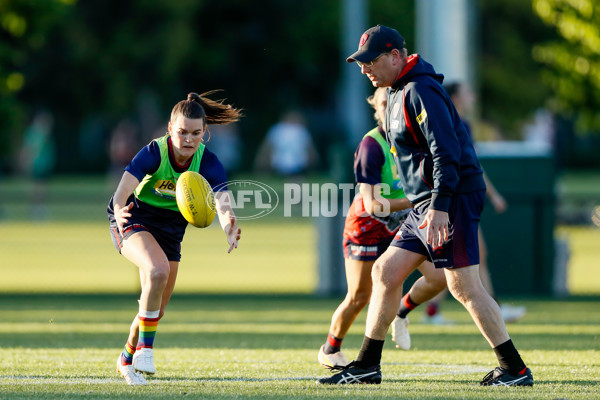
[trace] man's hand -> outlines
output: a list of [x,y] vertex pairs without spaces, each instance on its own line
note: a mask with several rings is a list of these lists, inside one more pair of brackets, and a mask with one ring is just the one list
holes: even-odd
[[429,209],[426,216],[425,220],[419,229],[423,229],[427,227],[427,235],[426,233],[427,242],[435,250],[442,247],[449,237],[449,217],[447,212],[437,210]]

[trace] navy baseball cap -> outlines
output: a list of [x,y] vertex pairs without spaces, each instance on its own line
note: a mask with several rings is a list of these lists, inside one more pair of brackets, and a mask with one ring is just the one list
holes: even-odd
[[358,50],[345,60],[349,63],[359,61],[365,63],[369,62],[373,60],[383,53],[387,53],[394,49],[402,50],[405,46],[405,39],[394,29],[381,25],[377,25],[364,32],[360,39]]

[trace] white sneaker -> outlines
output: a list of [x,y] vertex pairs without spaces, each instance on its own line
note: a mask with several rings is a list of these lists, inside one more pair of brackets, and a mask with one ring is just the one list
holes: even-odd
[[507,304],[503,304],[500,306],[502,317],[505,323],[510,323],[515,322],[523,317],[526,313],[526,308],[522,306],[511,306]]
[[121,355],[118,356],[117,363],[117,371],[125,380],[128,385],[147,385],[146,379],[139,373],[135,372],[132,365],[122,365],[121,360]]
[[152,375],[156,373],[156,369],[154,365],[153,358],[153,349],[149,348],[143,348],[136,351],[133,356],[133,367],[136,372]]
[[396,348],[404,350],[409,350],[411,346],[411,341],[408,329],[409,320],[408,317],[402,318],[396,316],[392,324],[392,339],[396,344]]
[[340,351],[330,354],[324,353],[324,345],[322,345],[318,354],[318,360],[320,364],[328,368],[343,367],[349,364],[347,357]]
[[436,314],[432,316],[428,316],[427,314],[423,314],[422,322],[426,324],[439,325],[451,325],[455,323],[451,320],[447,319],[442,315],[443,314],[437,313]]

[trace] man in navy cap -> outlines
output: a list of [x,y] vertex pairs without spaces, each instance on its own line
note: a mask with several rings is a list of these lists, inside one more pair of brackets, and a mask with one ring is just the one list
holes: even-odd
[[436,268],[444,268],[450,293],[467,309],[498,358],[499,366],[486,375],[480,383],[486,386],[533,386],[532,372],[525,365],[508,334],[498,305],[482,286],[479,271],[478,224],[483,207],[486,189],[481,168],[470,137],[442,84],[443,75],[437,74],[431,65],[416,54],[408,56],[404,39],[396,30],[380,25],[368,29],[361,37],[358,50],[347,59],[348,63],[355,62],[375,87],[389,87],[385,128],[406,195],[413,205],[413,209],[386,252],[373,265],[373,290],[367,318],[366,332],[358,357],[341,372],[316,382],[322,384],[380,383],[382,378],[380,366],[382,349],[387,331],[400,306],[402,284],[412,271],[426,259],[433,262]]

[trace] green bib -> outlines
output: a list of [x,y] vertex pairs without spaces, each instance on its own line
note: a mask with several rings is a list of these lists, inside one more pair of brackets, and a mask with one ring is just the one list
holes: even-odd
[[[155,140],[159,146],[161,159],[160,165],[156,172],[151,175],[146,175],[134,191],[136,198],[150,205],[160,208],[179,211],[176,201],[176,183],[179,177],[184,172],[176,172],[172,166],[169,157],[168,139],[169,134]],[[205,147],[204,144],[201,143],[193,158],[188,170],[198,172]]]
[[390,189],[388,194],[384,194],[383,187],[381,191],[381,196],[385,198],[394,199],[402,198],[406,197],[404,192],[393,156],[390,150],[390,147],[383,136],[379,132],[378,128],[374,128],[366,134],[363,138],[368,136],[376,140],[381,147],[385,156],[385,160],[381,174],[381,184],[387,184]]

